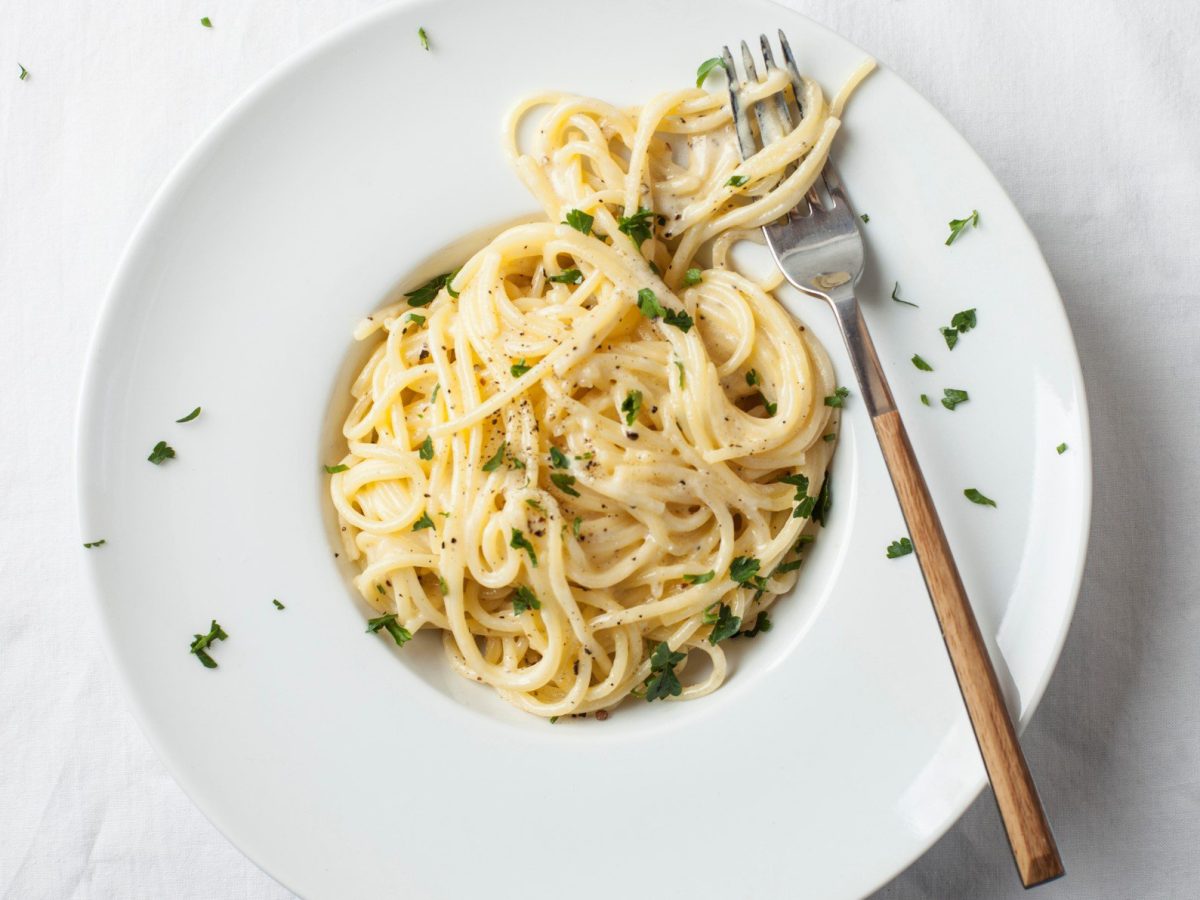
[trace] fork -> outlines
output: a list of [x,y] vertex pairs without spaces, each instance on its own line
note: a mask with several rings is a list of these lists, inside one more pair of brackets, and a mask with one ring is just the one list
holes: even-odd
[[[769,250],[788,282],[804,293],[828,302],[834,313],[892,480],[998,806],[1021,881],[1026,888],[1060,877],[1064,871],[1057,847],[1000,689],[1000,685],[927,486],[883,372],[853,289],[864,268],[863,244],[857,221],[833,163],[829,160],[806,198],[781,220],[762,227]],[[729,47],[723,53],[733,117],[741,155],[746,160],[760,149],[747,109],[746,96]],[[779,129],[763,106],[773,101],[775,114],[787,132],[793,128],[792,106],[782,92],[752,104],[764,146]],[[797,116],[802,116],[803,84],[790,45],[781,29],[778,35],[788,77],[792,85]],[[761,82],[750,47],[741,42],[743,68],[748,81]],[[766,34],[760,36],[765,78],[778,69]]]

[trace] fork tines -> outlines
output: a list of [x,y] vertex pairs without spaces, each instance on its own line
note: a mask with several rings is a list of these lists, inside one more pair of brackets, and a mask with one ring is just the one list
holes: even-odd
[[[753,107],[763,147],[793,128],[793,122],[798,122],[803,115],[803,83],[790,45],[783,31],[779,29],[778,36],[795,103],[794,117],[785,92],[778,92],[771,96],[778,119],[768,116],[762,102],[756,102]],[[732,112],[743,158],[748,158],[760,149],[745,108],[746,103],[745,92],[731,50],[725,45],[722,56],[726,72]],[[763,63],[763,76],[759,76],[753,55],[747,42],[741,42],[743,68],[748,82],[761,82],[778,68],[768,36],[761,34],[760,41]]]

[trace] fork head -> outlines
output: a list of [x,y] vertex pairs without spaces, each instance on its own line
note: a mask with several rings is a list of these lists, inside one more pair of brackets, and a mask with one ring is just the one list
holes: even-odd
[[[804,198],[781,219],[763,227],[769,249],[789,282],[805,293],[831,300],[834,294],[850,294],[863,269],[863,247],[856,217],[832,162],[828,160]],[[742,158],[747,159],[800,124],[804,114],[803,103],[804,89],[795,58],[782,29],[778,35],[792,97],[781,91],[754,101],[746,90],[746,83],[763,81],[778,69],[768,37],[760,34],[763,68],[761,77],[747,42],[741,41],[741,53],[746,82],[742,82],[728,46],[723,51],[731,108]]]

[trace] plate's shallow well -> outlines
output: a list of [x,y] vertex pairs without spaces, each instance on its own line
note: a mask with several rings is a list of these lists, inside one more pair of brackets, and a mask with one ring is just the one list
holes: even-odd
[[[78,435],[82,532],[108,544],[88,555],[102,627],[143,726],[183,786],[237,846],[295,891],[311,896],[604,896],[631,884],[655,896],[859,896],[909,863],[959,815],[984,782],[981,767],[914,558],[886,560],[883,549],[905,530],[867,419],[851,397],[834,469],[835,508],[793,595],[776,605],[776,629],[744,645],[729,683],[702,702],[624,706],[608,721],[545,722],[522,716],[450,673],[433,638],[397,650],[368,634],[331,543],[321,467],[335,453],[329,427],[355,321],[467,231],[535,210],[499,151],[500,117],[521,93],[552,86],[627,103],[688,81],[698,62],[732,39],[785,26],[806,70],[832,90],[863,55],[841,38],[764,0],[609,1],[602,16],[560,0],[391,6],[339,32],[275,74],[224,117],[171,178],[136,234],[109,296],[89,365]],[[1086,412],[1074,347],[1055,288],[1029,232],[986,168],[937,113],[887,69],[872,75],[853,101],[836,152],[858,209],[870,214],[864,306],[1014,708],[1026,722],[1046,685],[1071,615],[1084,553],[1091,484]],[[829,347],[840,372],[850,371],[826,310],[795,296],[788,302]],[[186,645],[215,616],[231,636],[214,650],[220,669],[202,669]],[[961,308],[977,307],[980,324],[949,353],[936,329]],[[979,208],[981,227],[945,248],[947,220]],[[968,388],[972,400],[951,413],[936,403],[945,387]],[[716,862],[706,849],[749,837],[747,855]],[[145,457],[162,438],[179,456],[156,468]],[[962,489],[975,486],[999,502],[996,510],[968,504]],[[919,310],[886,299],[896,279]],[[934,364],[930,375],[908,364],[915,351]],[[172,421],[200,403],[201,418],[180,426]],[[419,49],[418,24],[433,36],[433,52]]]

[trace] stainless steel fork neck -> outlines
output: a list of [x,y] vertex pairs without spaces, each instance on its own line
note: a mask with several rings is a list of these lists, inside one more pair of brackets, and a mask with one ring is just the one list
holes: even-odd
[[806,292],[823,297],[830,303],[843,336],[863,397],[869,416],[873,419],[896,408],[889,386],[883,374],[873,342],[854,294],[853,281],[821,292],[806,287]]

